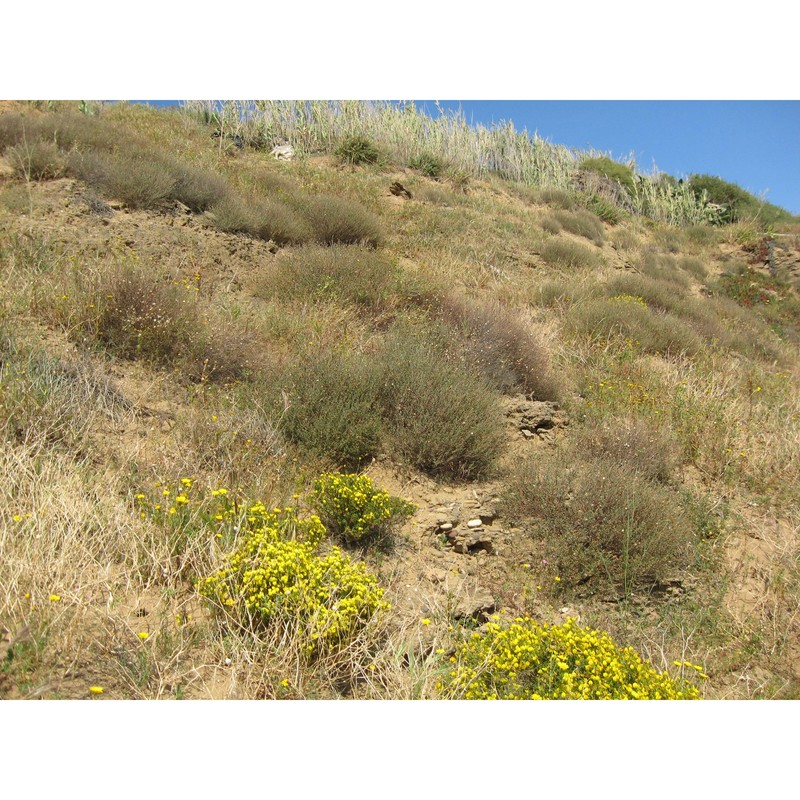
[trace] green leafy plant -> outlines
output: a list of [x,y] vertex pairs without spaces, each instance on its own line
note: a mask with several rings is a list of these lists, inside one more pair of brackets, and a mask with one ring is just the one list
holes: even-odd
[[323,522],[331,533],[353,543],[358,543],[382,537],[395,525],[414,513],[416,506],[376,487],[368,476],[359,474],[325,473],[314,482],[310,503],[318,511]]
[[508,627],[495,622],[488,623],[484,633],[474,633],[470,640],[458,647],[450,659],[451,668],[438,687],[446,698],[482,699],[698,699],[700,694],[695,680],[707,678],[701,667],[685,661],[675,663],[690,679],[681,675],[675,678],[666,673],[659,672],[629,647],[618,647],[606,632],[580,627],[572,617],[560,625],[542,624],[528,617],[519,617]]
[[635,179],[633,169],[629,166],[615,161],[605,156],[593,157],[582,160],[580,166],[583,171],[593,172],[604,176],[616,182],[625,189],[628,194],[633,194],[635,190]]

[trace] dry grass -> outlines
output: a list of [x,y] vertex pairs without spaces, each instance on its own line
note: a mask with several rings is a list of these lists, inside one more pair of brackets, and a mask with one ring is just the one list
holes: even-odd
[[598,268],[602,263],[602,258],[597,252],[575,242],[554,238],[546,241],[541,250],[541,256],[545,263],[552,266],[569,270],[592,269]]

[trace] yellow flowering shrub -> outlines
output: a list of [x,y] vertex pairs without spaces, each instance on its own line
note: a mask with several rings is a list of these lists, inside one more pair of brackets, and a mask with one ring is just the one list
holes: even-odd
[[476,633],[456,650],[450,660],[452,668],[438,686],[444,697],[472,699],[698,699],[700,690],[691,681],[659,672],[629,647],[619,648],[606,632],[582,628],[571,618],[561,625],[546,625],[525,616],[507,627],[490,621],[484,634]]
[[249,508],[243,521],[240,541],[235,550],[225,556],[222,568],[199,581],[198,589],[201,594],[245,625],[258,628],[281,620],[297,626],[307,653],[312,654],[342,645],[373,617],[389,608],[375,576],[368,572],[363,563],[353,561],[336,548],[323,556],[318,551],[327,531],[318,517],[298,518],[294,507],[270,510],[258,502]]
[[330,532],[350,542],[357,542],[378,537],[387,532],[392,525],[413,514],[416,508],[413,504],[377,488],[367,475],[335,473],[325,473],[315,480],[310,500]]

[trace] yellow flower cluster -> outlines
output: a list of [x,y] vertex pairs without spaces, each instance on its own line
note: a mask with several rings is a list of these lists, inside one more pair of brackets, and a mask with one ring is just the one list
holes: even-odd
[[414,505],[375,487],[371,479],[365,475],[337,473],[325,473],[315,480],[310,502],[318,511],[324,523],[331,532],[351,542],[358,542],[385,533],[391,525],[413,514],[416,509]]
[[699,691],[694,682],[659,672],[629,647],[619,648],[606,632],[582,628],[571,618],[561,625],[546,625],[525,616],[506,627],[494,622],[487,624],[485,634],[475,633],[471,639],[459,647],[451,658],[451,670],[438,686],[444,696],[471,699],[698,699]]
[[317,553],[326,531],[318,516],[299,520],[293,507],[268,509],[262,503],[256,503],[247,510],[246,525],[239,546],[225,557],[225,564],[221,569],[198,582],[199,592],[246,624],[263,625],[280,619],[297,623],[303,632],[305,649],[310,654],[342,645],[375,615],[389,609],[376,579],[361,562],[353,562],[336,547],[325,555]]

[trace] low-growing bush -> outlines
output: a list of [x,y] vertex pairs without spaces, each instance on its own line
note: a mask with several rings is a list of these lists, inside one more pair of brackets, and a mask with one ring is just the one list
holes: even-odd
[[599,246],[603,243],[605,237],[602,223],[594,213],[580,209],[574,211],[560,210],[554,211],[552,215],[564,230],[590,240]]
[[576,457],[607,458],[619,464],[625,464],[636,475],[651,481],[666,483],[670,481],[679,462],[680,452],[679,443],[672,433],[639,416],[606,419],[578,430],[573,440]]
[[350,302],[374,312],[382,311],[391,304],[394,294],[399,288],[399,270],[389,259],[369,249],[353,245],[336,244],[331,246],[307,245],[281,252],[256,285],[256,294],[263,298],[282,297],[300,300],[318,299]]
[[620,208],[608,199],[597,193],[590,193],[584,201],[587,209],[603,221],[611,225],[616,225],[623,219],[624,213]]
[[573,305],[567,316],[568,326],[578,334],[586,337],[617,342],[646,352],[675,355],[679,353],[694,354],[702,349],[701,339],[690,326],[671,314],[653,312],[641,297],[622,294],[606,299],[592,299]]
[[247,508],[236,548],[225,556],[221,568],[198,582],[198,591],[219,611],[239,625],[257,632],[270,626],[285,625],[299,638],[307,656],[314,657],[346,646],[367,623],[390,608],[377,581],[362,562],[354,562],[335,547],[324,555],[319,549],[326,532],[319,518],[298,519],[294,508],[268,510],[260,502]]
[[170,198],[175,189],[176,179],[165,163],[155,154],[141,152],[137,153],[127,153],[117,156],[108,156],[101,160],[102,170],[100,180],[100,187],[104,195],[123,202],[127,206],[134,209],[154,209]]
[[607,593],[614,597],[627,596],[636,589],[646,590],[687,565],[691,559],[694,533],[683,512],[680,497],[669,488],[654,484],[634,472],[628,463],[619,463],[609,456],[571,461],[560,452],[538,460],[521,462],[511,480],[506,501],[506,512],[512,521],[533,521],[532,534],[542,541],[548,559],[556,564],[560,577],[568,587],[583,591]]
[[334,152],[343,162],[355,165],[376,163],[380,155],[379,151],[372,141],[362,136],[351,136],[344,140]]
[[496,399],[479,374],[449,361],[422,332],[394,329],[381,354],[383,372],[381,394],[387,420],[388,433],[394,452],[416,467],[433,475],[449,479],[481,477],[490,470],[501,450],[503,442],[501,418]]
[[382,226],[376,217],[360,205],[332,195],[320,195],[304,201],[301,211],[313,231],[313,239],[324,244],[363,244],[375,247],[380,245],[384,236]]
[[228,184],[222,176],[212,172],[183,166],[176,163],[174,170],[176,182],[170,197],[179,201],[195,212],[203,212],[222,200],[229,192]]
[[295,210],[280,201],[271,199],[248,200],[232,195],[227,195],[210,207],[211,219],[218,229],[231,233],[244,233],[256,238],[274,242],[280,245],[300,244],[311,239],[311,234],[305,222]]
[[62,319],[73,337],[99,342],[123,358],[148,360],[162,367],[178,367],[188,379],[222,381],[245,377],[255,365],[257,344],[236,326],[207,324],[209,315],[201,306],[191,287],[161,278],[140,267],[120,265],[100,278],[96,285],[84,287],[75,293],[79,299],[73,302]]
[[561,189],[551,188],[546,188],[538,191],[537,198],[538,202],[561,209],[567,210],[571,210],[575,208],[577,204],[577,199],[575,194]]
[[[466,642],[458,647],[450,659],[451,667],[440,685],[440,691],[447,698],[480,699],[699,699],[699,690],[693,681],[659,672],[629,647],[618,647],[607,633],[581,627],[571,618],[559,625],[544,624],[523,616],[507,626],[491,621],[483,633],[476,633]],[[689,667],[695,675],[705,678],[699,666],[683,662],[680,667]]]
[[286,436],[312,455],[328,459],[338,466],[357,468],[378,453],[381,440],[381,414],[378,402],[379,378],[376,365],[367,357],[362,355],[331,352],[310,355],[298,361],[288,372],[285,382],[285,399],[281,398],[282,410],[279,428]]
[[554,238],[545,242],[541,250],[541,257],[547,264],[568,269],[587,269],[599,267],[602,263],[602,258],[598,253],[576,242]]
[[654,279],[671,282],[685,288],[690,285],[690,279],[680,268],[678,259],[671,255],[657,253],[650,251],[642,254],[638,262],[638,267],[642,274]]
[[449,350],[451,360],[462,360],[468,367],[477,372],[495,389],[504,393],[523,393],[542,400],[556,400],[559,395],[559,384],[550,371],[548,355],[542,346],[525,326],[518,315],[498,303],[470,301],[449,294],[443,298],[436,314],[456,329],[456,336],[444,346]]
[[365,543],[386,537],[392,528],[414,513],[415,505],[376,487],[368,476],[356,474],[326,473],[315,479],[309,501],[330,533],[350,543]]

